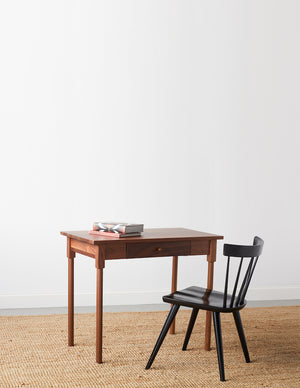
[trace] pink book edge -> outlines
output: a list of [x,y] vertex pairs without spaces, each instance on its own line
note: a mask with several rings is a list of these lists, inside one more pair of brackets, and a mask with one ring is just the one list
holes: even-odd
[[139,237],[142,235],[139,233],[131,233],[127,234],[123,233],[117,233],[101,231],[100,231],[91,230],[87,232],[92,235],[108,237],[113,238],[130,237]]
[[110,237],[119,238],[121,234],[122,233],[116,233],[101,231],[90,230],[88,233],[92,235],[101,236]]

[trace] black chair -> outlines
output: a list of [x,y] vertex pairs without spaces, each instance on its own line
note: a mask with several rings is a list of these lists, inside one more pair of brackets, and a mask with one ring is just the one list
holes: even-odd
[[[234,318],[246,362],[249,364],[250,360],[243,328],[239,311],[246,306],[246,302],[245,297],[255,268],[259,257],[262,252],[264,242],[260,237],[255,237],[252,246],[224,244],[223,254],[227,257],[227,268],[226,272],[224,292],[220,292],[194,286],[173,293],[163,297],[163,301],[172,304],[170,311],[147,364],[146,369],[150,368],[171,325],[180,307],[185,306],[193,309],[186,334],[182,350],[186,350],[194,325],[199,309],[213,312],[213,318],[219,369],[221,382],[225,380],[222,339],[220,313],[233,313]],[[230,258],[239,258],[239,263],[236,269],[237,273],[233,286],[232,294],[228,294]],[[249,262],[245,269],[242,267],[247,258]],[[240,278],[244,280],[239,281]],[[244,272],[243,276],[240,275]]]

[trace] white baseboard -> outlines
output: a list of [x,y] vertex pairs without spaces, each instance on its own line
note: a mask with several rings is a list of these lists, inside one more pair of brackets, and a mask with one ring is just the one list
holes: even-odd
[[[0,295],[0,309],[30,308],[53,307],[62,307],[67,306],[67,294],[37,294],[33,295]],[[162,295],[168,294],[170,290],[150,291],[118,292],[105,292],[104,297],[104,305],[110,306],[117,305],[122,305],[157,304],[162,302]],[[300,286],[295,287],[272,288],[260,289],[250,289],[247,295],[247,301],[253,301],[280,300],[291,300],[300,299]],[[83,293],[79,294],[75,294],[74,301],[76,306],[94,306],[96,303],[95,294],[89,293]]]
[[300,299],[300,286],[296,286],[294,287],[271,288],[269,288],[249,289],[246,299],[249,301],[272,300],[293,300]]
[[[0,309],[29,308],[56,307],[67,307],[68,299],[67,293],[64,294],[46,294],[24,295],[0,295]],[[127,305],[150,304],[156,304],[162,302],[162,295],[168,294],[169,290],[163,290],[161,291],[147,291],[125,292],[105,292],[103,303],[105,305]],[[96,305],[96,295],[93,293],[84,293],[76,294],[75,292],[74,301],[75,306],[92,306]]]

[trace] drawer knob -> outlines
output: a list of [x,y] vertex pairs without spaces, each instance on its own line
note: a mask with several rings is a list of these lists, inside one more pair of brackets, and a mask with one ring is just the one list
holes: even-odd
[[162,249],[161,247],[157,247],[159,248],[155,248],[157,249],[155,250],[159,252],[163,250]]

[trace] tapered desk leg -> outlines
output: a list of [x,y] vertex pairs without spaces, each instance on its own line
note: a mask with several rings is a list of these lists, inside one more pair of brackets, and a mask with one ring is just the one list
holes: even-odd
[[[210,254],[207,256],[208,266],[207,289],[212,290],[213,288],[214,263],[216,260],[216,240],[211,240],[210,245]],[[211,330],[212,314],[209,310],[206,313],[206,317],[205,338],[205,342],[204,349],[208,351],[211,349]]]
[[[206,311],[206,318],[205,337],[205,350],[210,350],[211,342],[211,330],[212,314],[210,311]],[[208,278],[207,287],[208,289],[212,289],[213,269],[214,263],[209,262],[208,265],[208,271],[209,275]]]
[[103,315],[103,268],[97,268],[97,280],[96,301],[96,362],[98,363],[102,363],[102,337]]
[[70,346],[74,346],[74,257],[69,257],[68,260],[68,345]]
[[[172,280],[171,291],[172,293],[176,291],[177,289],[177,283],[178,265],[178,256],[173,256],[172,273]],[[175,317],[170,327],[170,334],[175,334]]]

